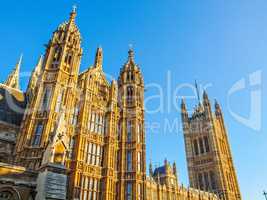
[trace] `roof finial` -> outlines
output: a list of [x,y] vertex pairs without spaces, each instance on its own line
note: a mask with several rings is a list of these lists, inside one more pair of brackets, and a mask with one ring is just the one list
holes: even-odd
[[74,4],[72,7],[72,12],[76,13],[77,11],[77,5]]
[[128,52],[129,60],[133,61],[134,57],[134,53],[133,46],[132,44],[129,44],[129,51]]
[[73,5],[72,10],[70,14],[70,18],[69,21],[70,23],[74,22],[75,18],[77,14],[77,6],[75,5]]
[[200,106],[201,103],[199,90],[197,82],[197,80],[195,80],[195,87],[196,91],[199,104]]
[[98,68],[102,69],[103,61],[103,51],[100,45],[97,49],[96,53],[95,62],[95,67]]

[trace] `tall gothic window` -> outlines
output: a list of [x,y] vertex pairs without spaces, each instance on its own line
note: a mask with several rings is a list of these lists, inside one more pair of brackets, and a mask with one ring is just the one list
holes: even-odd
[[43,130],[43,125],[42,123],[38,123],[35,129],[35,130],[32,143],[33,146],[36,146],[40,145],[41,138]]
[[210,175],[211,185],[212,190],[216,190],[217,188],[215,175],[213,171],[210,171]]
[[204,186],[203,181],[203,177],[201,173],[198,174],[198,179],[199,189],[203,190]]
[[210,150],[209,141],[207,136],[204,137],[205,148],[207,153],[211,151]]
[[47,110],[50,102],[51,91],[51,87],[46,87],[44,90],[44,92],[42,104],[42,110]]
[[129,149],[127,152],[127,157],[126,155],[127,161],[127,171],[132,171],[132,153]]
[[91,163],[89,164],[95,165],[96,161],[96,153],[95,153],[97,148],[96,144],[93,143],[92,146],[91,159]]
[[132,183],[129,183],[129,181],[126,185],[126,200],[132,200]]
[[99,134],[104,135],[107,124],[105,118],[102,114],[98,113],[97,113],[94,111],[92,111],[90,116],[89,117],[88,126],[88,130],[90,130],[90,132]]
[[104,127],[103,134],[108,134],[109,125],[109,121],[107,115],[104,119],[103,117],[104,122],[102,123],[104,123]]
[[203,154],[204,152],[204,148],[203,139],[201,137],[199,140],[200,149],[200,153]]
[[77,125],[79,111],[79,107],[77,105],[74,109],[74,112],[72,120],[72,125],[75,125],[73,126]]
[[128,72],[127,72],[126,76],[126,80],[129,81],[135,80],[134,79],[134,72],[130,71]]
[[133,100],[134,90],[133,86],[128,86],[127,89],[127,102],[130,102],[130,104]]
[[84,159],[86,163],[92,165],[101,166],[102,157],[103,153],[103,149],[101,145],[98,145],[90,142],[86,142],[88,143],[85,143],[85,152],[84,157],[85,155]]
[[208,191],[210,188],[209,180],[209,176],[207,172],[204,173],[204,178],[206,191]]
[[194,147],[195,155],[199,155],[198,142],[195,138],[194,143]]
[[99,190],[99,180],[97,179],[86,176],[82,176],[81,179],[82,187],[81,185],[82,192],[80,194],[80,200],[96,200],[98,198]]
[[131,142],[132,138],[132,122],[129,120],[127,120],[127,142]]
[[90,132],[94,132],[95,118],[95,112],[92,112],[90,122],[91,122],[90,125]]
[[65,63],[70,65],[72,61],[72,53],[71,52],[67,52],[65,56],[65,60],[64,61]]

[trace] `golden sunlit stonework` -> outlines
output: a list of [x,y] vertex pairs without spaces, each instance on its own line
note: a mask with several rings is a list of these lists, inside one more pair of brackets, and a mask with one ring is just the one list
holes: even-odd
[[[108,81],[103,70],[103,48],[97,48],[94,65],[80,74],[79,69],[82,56],[81,37],[79,30],[75,23],[76,9],[74,8],[71,13],[68,21],[61,24],[56,30],[47,45],[45,55],[41,56],[31,75],[27,90],[24,94],[19,87],[19,71],[22,61],[21,57],[12,74],[4,84],[0,84],[0,172],[0,200],[29,200],[33,199],[42,200],[63,199],[86,200],[218,200],[237,200],[241,199],[223,119],[220,107],[216,103],[216,118],[212,115],[208,100],[204,97],[203,105],[198,106],[199,111],[189,119],[184,101],[182,105],[182,111],[188,165],[191,187],[186,188],[179,184],[176,166],[165,160],[163,166],[153,169],[152,164],[149,165],[149,176],[146,172],[146,152],[144,112],[144,80],[139,66],[135,63],[133,50],[129,49],[127,62],[121,68],[118,80]],[[213,131],[203,132],[199,129],[195,135],[190,125],[199,120],[212,123]],[[204,138],[199,144],[198,150],[194,149],[195,141]],[[205,153],[201,150],[205,144]]]

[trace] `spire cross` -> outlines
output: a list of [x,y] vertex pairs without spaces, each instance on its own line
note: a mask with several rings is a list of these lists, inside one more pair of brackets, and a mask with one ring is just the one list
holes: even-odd
[[267,200],[267,192],[265,191],[263,191],[263,195],[264,195],[266,200]]

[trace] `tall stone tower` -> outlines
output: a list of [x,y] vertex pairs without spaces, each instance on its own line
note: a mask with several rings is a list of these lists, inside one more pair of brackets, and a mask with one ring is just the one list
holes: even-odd
[[[77,89],[76,88],[82,51],[81,46],[81,38],[80,33],[75,23],[76,9],[73,9],[67,22],[62,23],[53,34],[53,36],[47,45],[46,53],[42,64],[36,65],[42,70],[38,84],[33,84],[34,88],[30,88],[35,94],[31,94],[31,100],[27,106],[27,110],[24,116],[16,148],[16,160],[22,165],[31,169],[37,169],[46,162],[53,163],[59,163],[64,164],[67,159],[66,148],[69,144],[68,138],[72,135],[74,117],[73,108],[76,104]],[[50,146],[53,140],[58,143],[51,146],[52,152],[45,154],[49,144]],[[63,131],[58,129],[62,127],[63,121],[66,125]],[[39,69],[35,70],[39,73]],[[62,142],[57,142],[62,140]]]
[[118,164],[118,178],[119,180],[117,188],[119,195],[117,199],[122,200],[124,199],[131,200],[135,199],[140,200],[145,198],[146,164],[144,122],[144,81],[140,70],[134,61],[134,52],[130,48],[128,60],[121,70],[118,82],[119,90],[119,95],[118,99],[121,113],[120,112],[120,117],[118,133],[119,141]]
[[241,200],[241,196],[234,166],[227,134],[221,109],[217,101],[215,104],[215,113],[213,113],[207,93],[203,92],[203,102],[197,106],[191,117],[189,117],[184,100],[182,102],[181,106],[183,127],[186,153],[189,175],[189,179],[191,187],[215,193],[223,200]]

